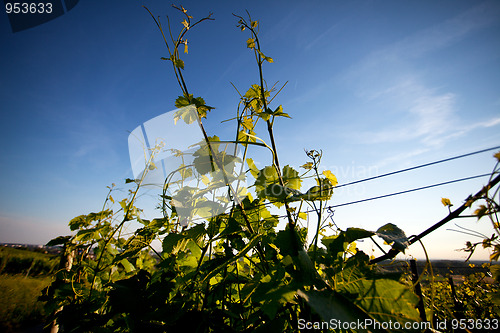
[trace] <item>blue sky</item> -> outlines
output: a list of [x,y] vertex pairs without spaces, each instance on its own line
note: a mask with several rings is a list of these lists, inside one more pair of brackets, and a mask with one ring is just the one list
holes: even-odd
[[[247,33],[240,32],[231,13],[245,15],[245,8],[260,22],[262,50],[275,60],[263,68],[268,84],[289,82],[276,100],[293,119],[279,119],[276,124],[276,137],[282,166],[288,164],[297,168],[307,161],[303,149],[322,149],[323,167],[336,173],[339,184],[477,150],[500,145],[500,4],[496,1],[289,1],[185,1],[181,3],[196,19],[213,12],[214,21],[205,22],[188,33],[189,54],[185,56],[185,75],[190,91],[215,107],[205,122],[209,134],[232,139],[233,127],[221,121],[234,116],[239,97],[230,82],[243,92],[259,78],[252,53],[246,48]],[[168,2],[161,1],[82,1],[68,13],[48,23],[13,34],[6,15],[0,15],[0,89],[2,124],[0,147],[0,163],[3,179],[0,194],[0,242],[45,243],[56,236],[68,234],[67,222],[77,215],[100,210],[109,184],[114,183],[126,191],[124,179],[132,176],[127,145],[128,132],[151,118],[174,109],[174,101],[181,93],[168,63],[159,59],[167,54],[155,24],[141,5],[146,5],[165,22],[167,13],[175,27],[179,26],[181,18]],[[476,192],[487,180],[483,178],[414,193],[335,209],[335,222],[342,228],[356,226],[374,230],[388,222],[398,225],[409,235],[419,233],[444,217],[448,211],[440,203],[441,197],[449,197],[458,207],[468,195]],[[490,172],[494,166],[493,151],[460,160],[338,190],[330,203],[337,204],[440,182]],[[465,254],[455,251],[471,238],[445,228],[423,239],[429,254],[435,258],[463,258]],[[464,219],[456,223],[491,235],[489,222]],[[415,244],[406,256],[422,257],[422,251]],[[256,152],[261,167],[270,164],[267,155]],[[474,259],[486,259],[489,253],[482,251]]]

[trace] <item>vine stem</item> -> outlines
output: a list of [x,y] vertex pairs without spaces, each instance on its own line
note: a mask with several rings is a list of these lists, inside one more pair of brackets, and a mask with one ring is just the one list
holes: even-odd
[[[175,64],[175,60],[179,59],[178,48],[188,30],[201,22],[205,20],[213,20],[210,12],[209,16],[202,19],[191,25],[190,20],[190,16],[184,11],[173,5],[173,7],[183,12],[186,17],[189,26],[183,28],[179,34],[177,41],[173,38],[169,23],[169,28],[170,36],[174,47],[173,51],[171,51],[166,40],[163,30],[160,24],[146,7],[144,7],[151,15],[161,32],[168,50],[171,57],[173,56],[173,61],[172,61],[176,77],[184,96],[191,105],[193,102],[190,97],[188,89],[180,68]],[[252,227],[249,219],[243,207],[242,203],[234,189],[231,185],[224,169],[210,142],[208,135],[199,116],[198,115],[197,121],[209,150],[210,161],[212,166],[212,171],[215,171],[214,163],[222,171],[224,179],[234,200],[235,200],[245,221],[247,228],[251,234],[255,233]],[[257,250],[259,256],[267,269],[267,264],[265,260],[263,250],[258,243]]]
[[127,206],[124,217],[122,221],[115,229],[110,236],[106,239],[104,243],[95,268],[93,277],[92,282],[90,287],[88,299],[90,299],[94,288],[97,275],[99,268],[101,262],[106,248],[109,244],[118,230],[123,226],[125,222],[129,220],[129,212],[132,207],[140,187],[148,172],[150,166],[152,162],[155,155],[155,151],[159,147],[155,147],[152,152],[146,164],[146,166],[139,182],[137,185],[136,190],[134,191],[131,199]]
[[[409,245],[411,245],[437,229],[444,225],[448,222],[456,218],[467,208],[471,206],[474,201],[483,197],[491,187],[492,188],[497,185],[500,181],[500,175],[498,175],[493,179],[485,186],[478,192],[473,196],[469,196],[464,203],[460,207],[453,211],[447,216],[443,219],[418,235],[413,237],[409,241]],[[370,264],[374,264],[385,260],[394,258],[400,251],[396,249],[392,248],[387,254],[381,256],[374,259],[370,260]]]
[[[264,83],[263,72],[262,65],[263,61],[260,50],[261,50],[260,43],[257,32],[255,30],[252,26],[249,26],[243,18],[237,15],[232,14],[237,17],[240,18],[241,22],[245,27],[251,31],[252,35],[255,39],[256,47],[253,48],[256,58],[259,71],[259,75],[261,95],[261,100],[264,111],[267,111],[267,101],[265,96]],[[284,183],[277,153],[277,148],[274,135],[273,128],[273,122],[269,119],[266,121],[267,125],[267,129],[271,143],[271,147],[274,152],[273,155],[273,164],[275,167],[277,172],[279,184],[283,187],[285,187],[285,183]],[[289,228],[292,234],[295,227],[295,223],[291,214],[289,205],[285,199],[284,203],[286,211],[288,222]],[[293,242],[294,251],[299,251],[299,245]],[[250,15],[247,10],[250,21],[252,22]],[[293,235],[291,239],[294,239]]]
[[[314,265],[316,262],[317,250],[317,246],[319,235],[321,224],[323,207],[322,206],[323,202],[324,201],[320,200],[320,205],[319,210],[315,208],[318,218],[316,232],[314,243],[314,249],[312,261]],[[316,155],[312,154],[313,158],[315,174],[320,186],[320,197],[323,193],[323,182],[321,182],[318,171],[318,165],[321,161],[322,153],[320,153],[318,157],[318,160],[316,160]]]

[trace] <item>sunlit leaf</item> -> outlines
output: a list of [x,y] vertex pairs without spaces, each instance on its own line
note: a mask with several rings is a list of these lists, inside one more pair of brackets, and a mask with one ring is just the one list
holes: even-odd
[[259,117],[265,121],[271,120],[270,119],[272,114],[271,113],[267,111],[264,111],[259,113]]
[[253,159],[249,158],[247,158],[246,161],[249,167],[250,173],[251,173],[253,177],[257,179],[257,178],[259,175],[259,171],[254,162]]
[[490,255],[490,261],[498,261],[500,257],[500,250],[497,245],[495,248],[496,248],[494,252]]
[[178,119],[183,119],[186,124],[191,124],[197,120],[197,116],[195,111],[194,113],[195,108],[194,106],[189,104],[185,105],[183,104],[189,103],[187,99],[185,97],[179,96],[179,97],[176,101],[176,106],[180,109],[175,112],[174,119],[174,124],[177,124]]
[[497,160],[498,161],[500,162],[500,151],[496,153],[495,152],[494,156]]
[[178,246],[180,241],[184,239],[185,238],[183,235],[174,233],[169,233],[164,239],[162,244],[163,252],[168,254],[169,253],[173,253],[173,254],[177,253],[179,248]]
[[[300,192],[297,191],[291,188],[284,186],[279,185],[281,184],[269,184],[264,191],[264,194],[267,199],[277,200],[279,202],[283,202],[287,199],[291,198],[291,197],[300,195]],[[287,200],[287,201],[291,201],[295,199],[289,199],[291,200]],[[282,205],[278,205],[279,207]]]
[[238,134],[238,141],[241,145],[245,146],[247,145],[246,142],[253,143],[257,142],[255,137],[248,136],[251,135],[254,136],[255,136],[256,133],[251,130],[249,130],[248,133],[247,132],[243,131],[239,131]]
[[255,40],[253,38],[249,38],[246,43],[247,43],[247,48],[251,48],[251,49],[255,48]]
[[193,95],[191,94],[189,94],[189,99],[184,96],[178,96],[178,97],[175,102],[175,107],[180,108],[185,107],[191,104],[191,100],[193,99]]
[[336,176],[329,170],[326,170],[321,173],[329,180],[332,185],[332,186],[336,186],[338,183]]
[[283,112],[283,108],[282,105],[280,105],[271,113],[275,116],[279,116],[289,118],[291,118],[288,114]]
[[300,167],[303,168],[307,170],[309,170],[313,168],[313,163],[311,162],[307,162]]
[[299,176],[299,174],[295,169],[288,165],[287,165],[283,168],[282,175],[283,181],[285,184],[285,186],[292,189],[299,190],[301,187],[302,180]]
[[446,207],[446,206],[451,207],[452,205],[450,199],[446,198],[442,198],[441,200],[442,204]]
[[85,228],[91,225],[93,223],[91,222],[99,221],[105,219],[106,219],[112,216],[113,212],[112,210],[106,210],[96,213],[90,213],[86,215],[81,215],[72,219],[69,223],[70,229],[73,231],[81,228]]
[[271,184],[275,184],[279,183],[279,178],[275,168],[272,166],[266,166],[266,167],[260,170],[257,178],[255,183],[256,189],[257,194],[259,198],[265,198],[265,194],[263,193],[267,187],[267,186]]
[[258,98],[260,95],[260,86],[259,86],[255,84],[251,86],[244,95],[245,98],[249,99]]
[[320,178],[319,181],[317,180],[320,184],[318,186],[314,186],[310,188],[307,192],[303,194],[300,198],[310,201],[323,200],[321,201],[329,200],[331,197],[333,193],[333,187],[329,180],[326,178]]
[[95,228],[90,228],[92,229],[88,229],[80,230],[75,237],[75,240],[83,243],[88,242],[100,237],[99,230]]
[[244,128],[249,130],[253,129],[253,122],[252,118],[246,117],[245,117],[241,123],[241,124]]
[[208,274],[203,278],[203,282],[217,274],[225,267],[232,262],[233,262],[242,257],[249,251],[258,243],[262,236],[263,235],[255,235],[237,254],[225,261],[214,269]]
[[484,205],[480,205],[474,212],[474,216],[475,214],[479,220],[480,219],[488,212],[488,208]]
[[135,270],[135,267],[126,259],[124,259],[120,261],[120,265],[121,263],[127,273],[129,273]]
[[202,118],[206,118],[207,112],[216,108],[206,105],[206,104],[203,98],[199,97],[197,97],[193,99],[193,101],[197,109],[199,117]]

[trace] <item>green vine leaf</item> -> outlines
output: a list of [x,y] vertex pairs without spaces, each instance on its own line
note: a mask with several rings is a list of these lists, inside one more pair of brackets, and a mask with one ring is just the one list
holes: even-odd
[[313,163],[311,162],[307,162],[300,167],[303,168],[307,170],[311,170],[313,167]]
[[298,171],[297,171],[292,167],[288,165],[286,165],[283,169],[282,173],[282,177],[286,187],[296,190],[300,190],[302,182],[302,180],[299,175]]
[[179,68],[184,69],[184,61],[181,59],[176,59],[175,62],[175,66]]
[[283,112],[283,108],[282,105],[279,105],[274,111],[272,114],[274,115],[272,116],[279,116],[288,118],[292,119],[291,118],[288,114]]
[[175,102],[175,107],[178,108],[182,108],[190,105],[191,104],[192,104],[193,95],[191,94],[189,94],[189,98],[187,98],[184,96],[178,96],[178,97]]
[[269,184],[264,191],[265,198],[273,201],[273,204],[277,206],[278,208],[282,206],[285,201],[297,201],[296,197],[302,193],[293,189],[285,186],[281,186],[280,184]]
[[251,130],[255,127],[254,126],[252,118],[248,117],[246,117],[242,120],[241,125],[242,125],[244,129]]
[[200,118],[206,118],[208,110],[209,111],[215,108],[214,107],[208,106],[205,103],[204,99],[200,97],[194,98],[192,94],[189,94],[189,99],[184,96],[180,96],[175,100],[175,105],[179,110],[176,111],[174,118],[174,123],[176,124],[178,120],[182,118],[186,124],[191,124],[197,120],[196,115],[193,111],[193,109],[188,107],[193,104]]
[[70,236],[59,236],[49,241],[46,245],[47,246],[65,245],[65,244],[69,242],[72,237]]
[[267,111],[263,111],[258,114],[259,117],[265,121],[269,121],[272,115],[273,114]]
[[346,241],[350,243],[359,239],[361,239],[373,236],[375,233],[371,231],[370,231],[360,228],[350,227],[352,228],[347,228],[345,232],[346,237]]
[[216,108],[207,105],[202,97],[197,97],[193,99],[193,101],[197,109],[200,118],[206,118],[207,114],[210,110],[214,109]]
[[180,246],[179,242],[185,238],[183,235],[175,233],[169,233],[164,239],[162,243],[163,252],[166,253],[171,254],[169,253],[175,254],[179,251],[181,246]]
[[253,84],[247,91],[244,95],[245,98],[248,99],[257,99],[259,98],[261,94],[260,87],[259,85]]
[[319,201],[317,200],[325,201],[330,199],[333,193],[333,186],[327,178],[321,178],[316,182],[321,183],[317,186],[312,186],[307,192],[295,198],[300,199],[311,201]]
[[392,223],[389,223],[379,228],[376,232],[376,235],[382,238],[389,244],[393,243],[393,248],[403,252],[409,245],[408,239],[405,234],[403,230],[402,230]]
[[255,47],[255,40],[253,38],[249,38],[246,43],[247,43],[247,48],[254,49]]
[[336,176],[329,170],[326,170],[321,173],[328,179],[332,186],[336,186],[338,183]]
[[231,263],[242,257],[249,251],[253,248],[255,247],[262,237],[262,235],[255,235],[237,254],[224,261],[224,262],[211,271],[203,278],[202,283],[203,283],[211,278],[217,274],[221,271]]
[[256,133],[252,130],[248,130],[248,132],[243,131],[239,131],[238,133],[238,137],[237,139],[239,143],[245,147],[247,146],[247,142],[250,143],[256,143],[257,139],[256,140],[255,135]]
[[259,175],[259,171],[254,162],[253,159],[249,158],[247,158],[246,161],[249,167],[249,170],[252,175],[255,179],[257,179]]
[[273,184],[277,184],[279,181],[279,177],[274,166],[266,166],[266,167],[260,170],[257,178],[255,184],[257,195],[258,197],[262,199],[266,198],[266,196],[264,192],[269,185]]
[[414,293],[403,284],[396,280],[383,278],[368,278],[367,272],[363,272],[360,268],[362,266],[358,259],[358,263],[347,268],[336,275],[337,286],[337,290],[346,297],[348,301],[364,310],[369,316],[381,322],[396,321],[402,323],[401,327],[404,327],[404,322],[419,321],[419,315],[416,306],[418,298]]
[[[312,290],[306,291],[298,290],[297,295],[304,299],[315,312],[319,314],[322,319],[326,322],[358,322],[358,320],[364,321],[366,319],[371,319],[364,312],[341,295],[337,293],[326,290],[324,291],[318,291]],[[360,329],[359,332],[369,332],[365,329]]]
[[90,213],[86,215],[81,215],[72,219],[69,223],[70,229],[72,231],[90,226],[93,222],[103,220],[111,217],[113,213],[113,211],[108,209],[97,213]]

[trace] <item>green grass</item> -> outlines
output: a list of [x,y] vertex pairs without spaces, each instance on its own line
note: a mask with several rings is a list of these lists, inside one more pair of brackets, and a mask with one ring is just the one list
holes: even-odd
[[51,275],[57,267],[59,262],[58,256],[24,249],[18,249],[7,247],[0,247],[0,332],[18,332],[24,328],[28,328],[44,322],[47,315],[44,311],[43,303],[37,300],[41,294],[42,290],[50,284],[52,279]]
[[33,277],[50,275],[58,265],[59,259],[57,255],[54,255],[31,251],[6,247],[0,247],[0,274],[9,274],[14,275],[19,274]]
[[1,246],[0,249],[0,257],[7,256],[13,256],[21,258],[25,258],[44,259],[49,259],[57,257],[56,255],[48,254],[40,252],[33,251],[25,249],[19,249],[5,246]]
[[49,285],[51,281],[51,277],[41,277],[35,278],[16,275],[8,275],[2,274],[0,277],[0,305],[0,331],[5,332],[14,332],[23,328],[35,325],[43,322],[46,316],[43,307],[43,303],[38,301],[38,298],[45,287]]

